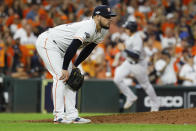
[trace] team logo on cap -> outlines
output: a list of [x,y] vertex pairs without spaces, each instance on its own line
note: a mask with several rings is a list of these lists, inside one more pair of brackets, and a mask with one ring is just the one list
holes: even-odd
[[100,11],[97,11],[94,13],[99,14],[100,14]]
[[112,10],[109,8],[107,8],[108,12],[110,12]]

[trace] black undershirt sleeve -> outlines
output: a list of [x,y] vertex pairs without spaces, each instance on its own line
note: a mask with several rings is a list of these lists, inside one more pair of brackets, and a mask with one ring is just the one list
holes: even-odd
[[138,60],[139,58],[139,54],[136,53],[128,50],[127,49],[123,50],[127,53],[127,55],[135,60]]
[[98,44],[92,43],[88,45],[82,50],[74,63],[74,64],[76,67],[87,58],[96,46]]
[[69,47],[68,47],[64,56],[63,67],[61,67],[65,70],[67,70],[70,62],[72,58],[73,58],[76,53],[78,48],[82,45],[82,42],[78,39],[73,39]]

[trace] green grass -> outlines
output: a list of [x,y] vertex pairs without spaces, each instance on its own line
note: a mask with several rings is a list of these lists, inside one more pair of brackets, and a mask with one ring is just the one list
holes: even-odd
[[[196,131],[196,125],[169,125],[163,124],[165,125],[157,124],[68,124],[61,124],[43,123],[32,123],[24,122],[24,120],[37,120],[53,118],[52,114],[48,114],[22,113],[0,113],[0,131]],[[81,116],[104,115],[102,114],[81,114]]]

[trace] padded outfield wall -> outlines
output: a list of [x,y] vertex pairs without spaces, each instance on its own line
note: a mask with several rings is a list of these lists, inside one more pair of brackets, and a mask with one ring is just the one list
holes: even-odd
[[[52,80],[30,79],[24,80],[9,78],[5,77],[3,83],[4,89],[9,95],[8,107],[10,112],[52,112],[53,108],[51,96]],[[119,91],[115,85],[111,80],[101,80],[93,79],[91,80],[85,80],[82,89],[78,92],[77,97],[77,106],[80,112],[119,112],[124,101],[124,99],[120,98]],[[173,86],[155,86],[155,89],[161,102],[161,106],[160,110],[173,109],[185,108],[196,107],[196,87]],[[130,87],[133,91],[139,98],[132,108],[123,112],[141,112],[150,110],[150,103],[149,98],[141,88]]]

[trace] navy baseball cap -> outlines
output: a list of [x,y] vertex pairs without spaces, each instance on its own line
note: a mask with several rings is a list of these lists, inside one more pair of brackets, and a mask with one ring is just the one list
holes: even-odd
[[138,27],[137,23],[134,21],[129,21],[127,22],[121,27],[129,29],[131,32],[136,32]]
[[94,9],[93,16],[100,15],[106,18],[115,17],[116,15],[116,14],[112,12],[110,7],[106,5],[102,5],[98,6]]

